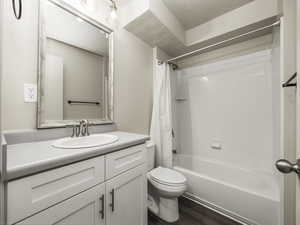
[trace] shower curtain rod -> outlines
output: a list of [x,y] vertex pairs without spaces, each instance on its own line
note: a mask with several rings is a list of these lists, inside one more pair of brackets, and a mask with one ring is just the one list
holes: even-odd
[[198,53],[204,50],[209,49],[209,48],[218,46],[218,45],[226,43],[242,37],[246,36],[250,34],[264,30],[269,28],[274,27],[278,25],[280,25],[280,20],[277,21],[269,25],[253,30],[233,37],[207,46],[181,55],[170,59],[166,61],[166,63],[173,64],[174,64],[173,61],[176,60],[187,57],[194,54]]

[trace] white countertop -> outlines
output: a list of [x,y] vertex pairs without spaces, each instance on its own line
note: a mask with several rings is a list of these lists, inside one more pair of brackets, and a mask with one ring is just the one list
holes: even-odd
[[36,173],[72,163],[75,162],[113,152],[124,148],[143,143],[149,140],[149,136],[131,133],[116,131],[113,132],[109,132],[106,134],[112,134],[118,136],[119,140],[111,144],[98,147],[79,149],[60,149],[52,147],[52,144],[55,140],[16,144],[7,146],[7,170],[4,176],[4,180],[11,180],[30,175]]

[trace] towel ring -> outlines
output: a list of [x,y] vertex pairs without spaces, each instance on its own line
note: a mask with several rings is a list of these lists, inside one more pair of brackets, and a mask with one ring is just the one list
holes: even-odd
[[22,0],[18,0],[19,9],[17,13],[16,4],[16,0],[12,0],[12,5],[14,14],[17,20],[20,20],[22,16]]

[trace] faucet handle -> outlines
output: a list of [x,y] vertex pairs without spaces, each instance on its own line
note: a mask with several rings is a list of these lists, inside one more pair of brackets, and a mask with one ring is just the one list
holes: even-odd
[[69,124],[71,125],[66,125],[66,128],[72,128],[72,132],[71,136],[72,138],[75,137],[76,131],[76,124]]
[[79,126],[83,124],[85,124],[86,120],[82,120],[84,119],[78,121],[79,125]]
[[86,120],[86,135],[89,136],[90,136],[89,128],[90,124],[90,121],[88,120]]

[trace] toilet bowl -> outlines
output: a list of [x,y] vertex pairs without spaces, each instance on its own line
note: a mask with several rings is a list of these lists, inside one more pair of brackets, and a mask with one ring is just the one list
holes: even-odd
[[177,221],[179,218],[178,201],[178,197],[182,195],[186,191],[187,187],[187,182],[185,177],[180,173],[172,169],[160,167],[154,169],[155,147],[154,142],[148,142],[146,146],[148,150],[148,171],[147,175],[148,181],[148,207],[150,211],[151,211],[163,220],[171,223]]
[[168,168],[159,167],[150,171],[147,175],[149,183],[149,192],[156,197],[153,198],[157,200],[158,210],[157,216],[164,220],[168,222],[174,222],[179,219],[178,202],[178,197],[182,195],[186,190],[187,186],[186,185],[186,179],[183,175],[176,171]]

